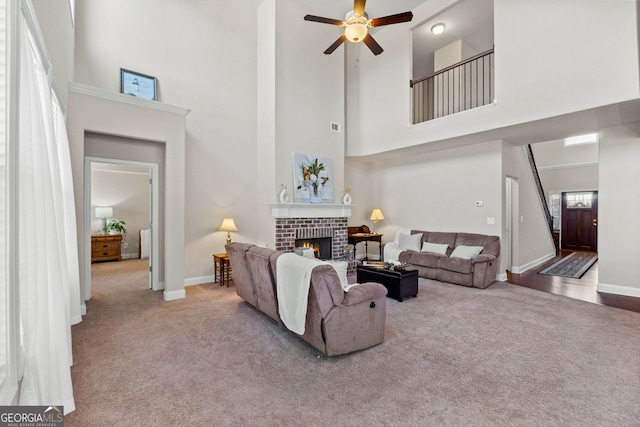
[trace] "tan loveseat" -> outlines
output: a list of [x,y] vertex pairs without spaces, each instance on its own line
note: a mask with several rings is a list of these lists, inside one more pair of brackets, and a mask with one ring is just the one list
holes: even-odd
[[[344,292],[338,273],[331,265],[325,264],[312,269],[304,334],[299,336],[320,351],[330,356],[344,354],[374,346],[383,342],[386,319],[386,287],[377,283],[366,283],[355,286]],[[284,252],[245,243],[233,242],[226,245],[226,249],[233,272],[233,279],[238,295],[247,302],[282,326],[279,311],[277,294],[276,271],[278,259]]]
[[[500,237],[480,234],[447,232],[434,232],[418,230],[411,230],[410,235],[414,237],[405,238],[402,234],[398,234],[399,241],[391,242],[385,245],[385,261],[396,260],[407,264],[407,268],[418,271],[419,276],[444,282],[479,288],[485,288],[495,281],[498,268],[498,260],[500,252]],[[466,249],[471,247],[480,248],[479,253],[470,255]],[[416,243],[418,233],[422,235]],[[409,246],[412,250],[404,250]],[[457,256],[461,252],[463,257]],[[458,248],[458,252],[453,252]]]

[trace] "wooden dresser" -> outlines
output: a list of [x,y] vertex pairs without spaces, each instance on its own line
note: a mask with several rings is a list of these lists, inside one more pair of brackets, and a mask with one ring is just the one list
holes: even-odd
[[121,254],[121,246],[122,234],[116,234],[114,235],[91,235],[91,262],[108,261],[118,261],[122,259]]

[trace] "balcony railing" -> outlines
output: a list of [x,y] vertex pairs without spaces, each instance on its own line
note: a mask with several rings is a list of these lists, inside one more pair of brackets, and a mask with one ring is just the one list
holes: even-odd
[[413,92],[413,124],[415,124],[478,107],[492,103],[494,96],[494,48],[436,72],[428,76],[409,81]]

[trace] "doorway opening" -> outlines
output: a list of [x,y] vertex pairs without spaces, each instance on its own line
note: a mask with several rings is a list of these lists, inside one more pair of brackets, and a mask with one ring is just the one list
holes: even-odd
[[598,191],[581,191],[579,192],[562,192],[561,226],[560,233],[560,248],[564,250],[584,251],[597,252]]
[[[160,290],[158,260],[158,164],[96,157],[85,157],[85,234],[85,300],[91,299],[91,266],[93,258],[92,242],[104,235],[109,236],[103,229],[104,225],[114,220],[124,220],[126,231],[116,244],[120,245],[120,257],[124,259],[131,258],[148,258],[149,271],[148,276],[148,287],[153,290]],[[111,217],[102,219],[96,212],[104,216],[105,208]]]

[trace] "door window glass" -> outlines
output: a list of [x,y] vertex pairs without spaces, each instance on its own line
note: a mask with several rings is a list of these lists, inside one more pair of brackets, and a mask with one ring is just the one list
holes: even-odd
[[586,193],[567,193],[567,208],[571,209],[592,208],[592,192]]

